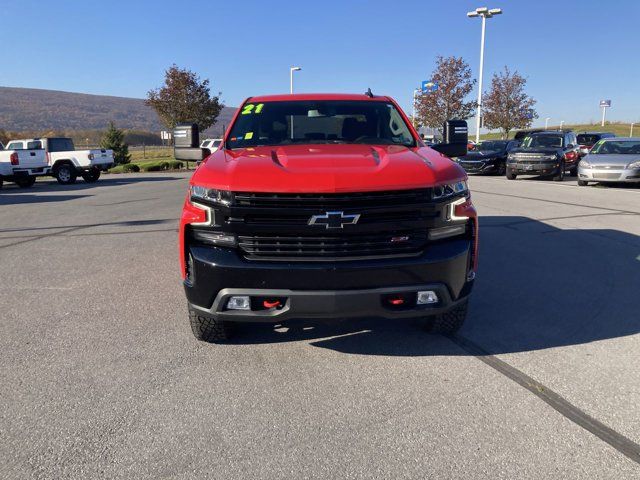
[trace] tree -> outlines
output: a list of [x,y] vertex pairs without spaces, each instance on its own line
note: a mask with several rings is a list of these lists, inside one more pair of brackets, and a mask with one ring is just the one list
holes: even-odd
[[516,128],[528,128],[538,116],[533,107],[537,102],[525,93],[526,79],[516,71],[512,73],[505,65],[503,72],[493,75],[490,92],[484,94],[483,105],[483,116],[484,126],[491,129],[498,128],[502,130],[503,137],[508,138],[509,131]]
[[476,104],[472,101],[465,101],[475,85],[475,81],[472,77],[470,67],[462,58],[437,56],[436,67],[431,76],[431,81],[437,84],[437,89],[429,93],[419,93],[416,99],[416,118],[422,125],[433,128],[441,128],[446,119],[460,119],[465,120],[470,117]]
[[116,128],[113,122],[110,122],[108,128],[102,137],[100,144],[101,148],[113,150],[114,156],[114,160],[116,164],[126,164],[130,162],[130,158],[131,156],[128,151],[128,146],[124,141],[124,132],[121,130]]
[[1,144],[6,145],[10,139],[11,138],[10,134],[3,129],[0,129],[0,143],[3,143]]
[[201,132],[214,124],[223,106],[218,96],[210,96],[209,79],[201,80],[200,77],[188,69],[182,69],[174,64],[165,73],[165,82],[163,87],[148,92],[145,103],[155,109],[163,124],[169,129],[173,129],[177,123],[188,122],[197,123]]

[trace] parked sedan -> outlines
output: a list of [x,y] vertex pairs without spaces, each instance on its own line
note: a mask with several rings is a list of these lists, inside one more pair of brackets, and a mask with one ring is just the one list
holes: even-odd
[[511,140],[493,140],[491,141],[484,141],[476,145],[473,151],[468,152],[468,154],[457,159],[457,163],[464,168],[467,173],[488,174],[493,174],[504,175],[506,170],[506,160],[509,152],[518,146],[518,142]]
[[586,186],[590,182],[634,182],[640,184],[640,138],[626,138],[616,137],[598,141],[589,152],[579,163],[578,180],[578,186]]

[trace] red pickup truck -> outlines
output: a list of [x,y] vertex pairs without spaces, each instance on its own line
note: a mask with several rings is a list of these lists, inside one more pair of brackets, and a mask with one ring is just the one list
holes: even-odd
[[433,331],[452,334],[463,324],[477,266],[478,225],[463,169],[447,157],[467,153],[467,122],[455,121],[445,123],[445,143],[427,148],[394,99],[369,93],[362,95],[332,94],[301,94],[251,97],[242,104],[226,133],[221,148],[206,158],[192,177],[181,217],[179,233],[179,254],[191,325],[196,339],[213,342],[226,340],[233,322],[284,322],[291,319],[369,317],[397,318],[427,317]]

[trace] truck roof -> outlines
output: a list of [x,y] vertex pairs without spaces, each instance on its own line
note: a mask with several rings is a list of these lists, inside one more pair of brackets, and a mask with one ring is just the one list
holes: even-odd
[[389,97],[380,95],[375,95],[371,97],[365,94],[346,94],[324,93],[304,93],[300,94],[286,94],[264,95],[249,97],[248,101],[255,102],[284,101],[301,101],[324,100],[363,101],[390,101]]

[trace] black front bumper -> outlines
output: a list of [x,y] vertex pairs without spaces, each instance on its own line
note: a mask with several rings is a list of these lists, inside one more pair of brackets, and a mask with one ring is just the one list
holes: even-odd
[[[236,250],[192,245],[188,250],[191,256],[190,279],[183,282],[190,307],[204,314],[234,321],[249,321],[278,322],[292,318],[329,318],[362,317],[400,318],[436,314],[450,309],[469,295],[473,283],[469,273],[473,244],[469,239],[460,238],[429,246],[427,250],[418,256],[401,258],[323,262],[253,261],[244,259]],[[257,298],[281,299],[281,305],[277,308],[248,311],[231,311],[226,309],[226,302],[231,295],[247,295]],[[415,305],[415,291],[432,290],[438,294],[439,303],[428,305]],[[391,305],[388,300],[391,295],[401,295],[408,300],[401,306]]]
[[534,164],[526,163],[507,163],[507,171],[510,173],[520,175],[557,175],[560,171],[560,166],[555,162],[548,163],[538,163]]

